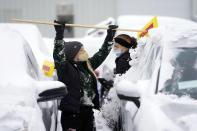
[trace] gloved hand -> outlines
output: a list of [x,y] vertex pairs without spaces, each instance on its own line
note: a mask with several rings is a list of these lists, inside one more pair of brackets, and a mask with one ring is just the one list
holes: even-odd
[[106,79],[102,78],[98,78],[98,80],[104,88],[108,90],[112,87],[113,87],[114,81],[112,80],[107,81]]
[[108,27],[106,40],[108,41],[112,41],[114,36],[115,36],[116,30],[112,30],[115,29],[117,29],[119,27],[116,25],[109,25]]
[[64,34],[65,26],[66,22],[58,21],[54,20],[54,23],[57,23],[61,25],[54,25],[55,31],[56,31],[56,35],[55,40],[62,40],[64,36]]

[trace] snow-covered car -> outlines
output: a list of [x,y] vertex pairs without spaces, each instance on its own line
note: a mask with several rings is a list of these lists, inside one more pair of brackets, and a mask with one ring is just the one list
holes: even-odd
[[[159,27],[163,27],[163,31],[165,29],[166,29],[165,33],[161,31],[162,29],[156,29],[155,33],[150,33],[149,39],[140,39],[138,48],[137,53],[131,52],[134,56],[139,54],[142,56],[134,62],[134,58],[132,61],[132,67],[127,74],[122,76],[121,80],[114,84],[118,84],[116,88],[119,96],[124,101],[121,101],[120,122],[116,127],[116,130],[120,130],[119,129],[131,131],[132,129],[140,127],[136,120],[133,119],[137,119],[139,115],[136,115],[136,112],[140,112],[143,108],[143,97],[147,95],[150,96],[155,96],[155,86],[158,75],[159,69],[162,61],[161,56],[164,51],[163,50],[164,43],[169,43],[165,40],[173,40],[170,36],[172,34],[178,34],[183,35],[178,31],[190,25],[189,31],[191,31],[192,27],[197,25],[196,23],[178,18],[166,17],[160,17],[159,15],[158,20]],[[97,130],[112,130],[107,126],[112,125],[111,127],[113,127],[116,121],[118,112],[117,112],[119,104],[120,104],[114,90],[112,90],[109,94],[107,103],[102,107],[102,112],[95,111],[96,119]],[[87,50],[90,54],[90,56],[98,50],[102,43],[106,34],[103,30],[99,34],[97,30],[87,31],[97,34],[92,36],[91,33],[83,38],[75,38],[73,39],[65,38],[65,41],[76,40],[81,41],[84,45]],[[116,23],[122,28],[140,29],[147,23],[152,19],[152,16],[119,16]],[[113,53],[110,53],[106,60],[99,70],[102,78],[106,73],[110,80],[113,75],[111,75],[113,69],[115,66],[114,60],[115,60]],[[53,44],[53,39],[45,39],[46,43],[51,43],[49,48],[52,54]],[[118,34],[123,33],[129,34],[133,36],[137,36],[136,33],[128,32],[117,32]],[[140,101],[142,103],[139,110],[135,104],[139,104]],[[160,124],[155,124],[152,129],[157,130],[154,126],[160,126]],[[106,69],[111,73],[107,73],[105,66],[109,68]],[[112,24],[116,22],[110,19]],[[131,88],[130,86],[139,87],[137,88]],[[148,86],[145,85],[150,85],[150,83],[154,85]],[[146,91],[145,95],[141,95]],[[176,35],[175,38],[178,39]],[[134,127],[134,123],[136,124]],[[134,105],[133,100],[135,103]]]
[[[54,81],[53,77],[50,78],[45,75],[42,70],[42,65],[44,60],[50,60],[51,58],[43,42],[39,31],[36,26],[31,25],[11,24],[0,24],[0,62],[1,60],[0,69],[1,74],[0,77],[0,131],[18,131],[16,130],[24,131],[55,131],[57,126],[56,119],[57,105],[56,101],[49,102],[45,102],[41,103],[41,101],[53,100],[59,97],[64,97],[67,93],[66,88],[64,84],[58,81]],[[40,102],[38,105],[38,100]]]
[[[197,121],[197,54],[197,23],[186,20],[179,19],[178,21],[174,20],[174,25],[165,26],[157,29],[154,29],[149,32],[149,37],[143,42],[145,43],[139,56],[138,60],[123,78],[119,79],[115,86],[118,95],[122,101],[121,103],[120,128],[125,131],[145,131],[149,130],[160,131],[196,131],[197,127],[195,124]],[[140,103],[140,106],[137,104]]]
[[[197,129],[190,126],[195,126],[187,121],[192,121],[196,122],[196,116],[192,114],[195,109],[195,105],[196,101],[190,98],[180,98],[175,95],[168,94],[177,94],[173,90],[174,79],[168,81],[173,75],[174,66],[166,59],[174,56],[172,60],[177,58],[179,50],[178,45],[183,45],[179,48],[195,48],[196,38],[196,23],[189,21],[176,18],[164,17],[158,17],[159,27],[165,27],[161,29],[152,30],[148,39],[142,40],[137,51],[143,50],[136,62],[132,63],[132,68],[119,80],[115,82],[115,88],[109,94],[110,100],[115,100],[115,105],[121,106],[119,127],[123,130],[130,131],[135,130],[139,131],[148,130],[154,130],[158,131],[169,130]],[[37,28],[31,25],[14,25],[2,24],[0,27],[0,54],[1,62],[0,67],[2,72],[0,86],[0,111],[0,130],[23,130],[54,131],[57,127],[56,121],[57,111],[57,102],[51,103],[45,102],[38,105],[37,102],[38,94],[47,88],[57,88],[65,85],[56,81],[52,82],[49,80],[56,80],[55,74],[48,78],[42,71],[44,60],[54,61],[52,60],[53,43],[54,39],[45,38],[44,42]],[[90,55],[94,54],[102,44],[106,34],[106,30],[97,30],[93,29],[88,31],[85,37],[81,38],[73,38],[69,39],[65,38],[65,41],[78,40],[82,42]],[[153,17],[137,16],[122,16],[117,19],[117,24],[122,28],[140,29]],[[111,104],[107,105],[103,107],[106,112],[95,111],[97,130],[112,131],[104,124],[108,125],[102,116],[105,114],[112,118],[117,119],[117,113]],[[104,63],[99,69],[102,78],[103,74],[110,78],[113,77],[112,72],[115,65],[114,61],[115,59],[113,53],[110,53]],[[195,85],[195,81],[191,81],[185,83],[177,82],[183,89],[189,88],[188,85]],[[182,114],[173,112],[180,107],[186,111]],[[114,24],[114,19],[108,19],[103,25]],[[120,104],[116,95],[116,91],[122,100]],[[121,32],[116,33],[126,33],[135,36],[135,33]],[[139,110],[134,104],[140,102]],[[186,104],[189,112],[181,106]],[[171,108],[171,105],[177,105],[177,108]],[[166,71],[165,65],[171,69]],[[182,95],[179,91],[177,95]],[[168,88],[164,87],[169,84]],[[179,125],[184,127],[181,129]]]

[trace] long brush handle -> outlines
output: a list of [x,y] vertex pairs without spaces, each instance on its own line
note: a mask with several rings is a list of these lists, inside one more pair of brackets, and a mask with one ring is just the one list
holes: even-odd
[[[41,21],[31,20],[17,19],[12,19],[12,21],[24,23],[40,24],[49,25],[60,25],[57,23],[46,21]],[[86,28],[90,28],[101,29],[105,29],[105,30],[109,28],[107,27],[100,26],[88,25],[74,24],[65,24],[66,27],[73,27]],[[137,32],[144,32],[144,30],[130,29],[129,29],[118,28],[114,30],[122,31]]]

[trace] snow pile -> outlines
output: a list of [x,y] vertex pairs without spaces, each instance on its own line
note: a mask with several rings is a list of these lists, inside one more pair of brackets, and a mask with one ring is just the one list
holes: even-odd
[[144,89],[148,84],[149,81],[129,81],[128,79],[124,79],[117,83],[116,88],[116,89],[119,95],[120,94],[125,96],[140,97],[144,91]]
[[98,131],[111,131],[113,130],[109,128],[107,122],[103,117],[102,112],[98,111],[99,110],[94,110],[94,115],[95,119],[96,129]]
[[131,59],[132,59],[130,62],[131,67],[135,67],[135,65],[139,63],[139,57],[140,57],[142,52],[143,52],[145,44],[146,44],[147,39],[144,37],[140,39],[137,41],[138,44],[136,49],[133,49],[129,50]]
[[121,104],[121,103],[118,97],[117,96],[116,90],[113,87],[109,92],[108,96],[107,97],[104,101],[104,103],[101,109],[102,115],[103,117],[106,121],[108,126],[112,129],[114,128],[118,121],[120,108]]

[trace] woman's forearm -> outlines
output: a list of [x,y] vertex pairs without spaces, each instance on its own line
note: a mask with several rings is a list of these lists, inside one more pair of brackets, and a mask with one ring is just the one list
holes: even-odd
[[53,58],[54,58],[55,66],[62,66],[66,63],[66,59],[64,51],[64,40],[55,40],[54,43]]

